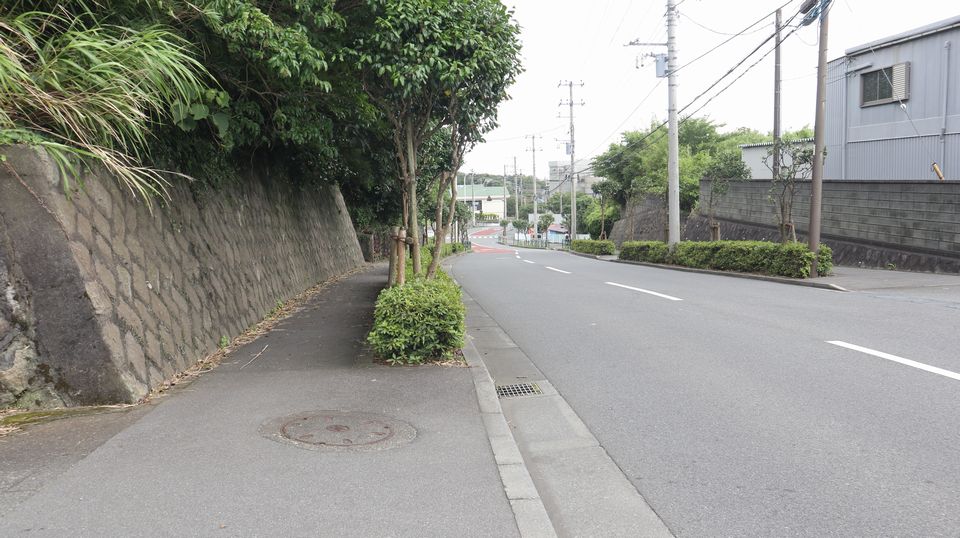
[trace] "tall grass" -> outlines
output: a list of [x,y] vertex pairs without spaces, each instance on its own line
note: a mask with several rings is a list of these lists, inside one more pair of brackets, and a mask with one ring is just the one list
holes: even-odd
[[92,10],[79,17],[68,17],[48,12],[30,11],[17,14],[0,14],[0,144],[23,143],[44,147],[57,162],[66,188],[77,175],[77,162],[97,160],[134,194],[148,200],[154,196],[166,197],[168,182],[167,173],[145,165],[152,127],[168,118],[171,107],[176,104],[188,106],[202,95],[210,78],[202,65],[193,57],[188,42],[162,27],[154,26],[138,29],[98,23]]

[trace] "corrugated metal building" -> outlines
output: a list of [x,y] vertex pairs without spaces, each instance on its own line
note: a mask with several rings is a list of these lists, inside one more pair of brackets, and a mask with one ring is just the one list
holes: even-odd
[[825,179],[876,180],[936,180],[932,165],[938,163],[947,179],[960,181],[960,50],[960,15],[916,29],[849,49],[843,57],[829,62],[827,80],[827,106]]
[[[773,142],[767,142],[763,143],[745,144],[738,146],[741,150],[741,158],[751,172],[751,179],[757,180],[762,179],[771,180],[773,175],[772,170],[771,151],[773,147]],[[814,138],[803,138],[791,142],[794,144],[801,145],[806,148],[813,149]],[[789,165],[789,156],[786,154],[784,164]],[[810,179],[808,177],[799,179]]]

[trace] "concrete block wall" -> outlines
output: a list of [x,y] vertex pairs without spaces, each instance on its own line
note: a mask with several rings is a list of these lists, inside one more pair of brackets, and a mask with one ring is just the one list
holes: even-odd
[[[889,255],[873,256],[868,253],[870,249],[914,255],[916,268],[934,270],[946,261],[948,266],[954,266],[953,260],[960,258],[960,182],[827,180],[823,182],[822,233],[824,238],[859,246],[860,257],[871,260],[870,265],[882,264]],[[729,192],[715,204],[715,215],[719,220],[733,223],[773,227],[777,225],[776,208],[770,196],[770,180],[731,182]],[[798,233],[806,233],[809,220],[809,182],[798,183],[793,213]],[[711,182],[701,181],[701,199],[706,199]],[[929,262],[920,262],[925,257]]]
[[363,263],[357,238],[338,188],[331,186],[293,193],[288,182],[264,169],[219,191],[196,196],[183,183],[172,187],[170,203],[151,209],[108,177],[96,173],[85,178],[83,190],[72,189],[70,199],[66,197],[56,168],[48,157],[27,147],[2,148],[9,165],[0,166],[0,291],[5,291],[0,306],[0,405],[52,406],[134,401],[216,349],[221,336],[234,337],[259,320],[280,302],[325,279],[350,271]]

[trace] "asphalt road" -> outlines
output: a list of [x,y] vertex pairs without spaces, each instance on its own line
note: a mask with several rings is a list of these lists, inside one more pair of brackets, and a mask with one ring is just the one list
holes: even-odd
[[905,289],[850,293],[612,263],[550,251],[501,249],[490,239],[475,239],[482,251],[458,259],[452,273],[470,294],[500,324],[572,406],[655,511],[677,536],[960,536],[960,293]]

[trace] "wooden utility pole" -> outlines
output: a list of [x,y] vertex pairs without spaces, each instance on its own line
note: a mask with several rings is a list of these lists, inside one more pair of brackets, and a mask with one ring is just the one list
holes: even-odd
[[[812,168],[811,192],[809,218],[809,250],[814,253],[810,277],[818,277],[818,258],[821,227],[822,189],[823,170],[825,151],[826,76],[827,72],[827,60],[828,20],[830,0],[820,0],[820,21],[817,102],[815,119],[814,154],[814,160]],[[808,2],[800,9],[805,13],[811,9],[817,2],[813,0]]]

